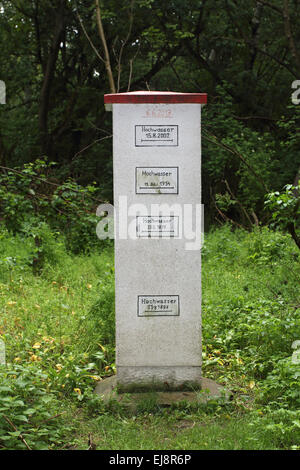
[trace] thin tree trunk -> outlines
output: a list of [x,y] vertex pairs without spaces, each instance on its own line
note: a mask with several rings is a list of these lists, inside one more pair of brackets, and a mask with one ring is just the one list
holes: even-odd
[[296,232],[295,225],[294,223],[290,223],[287,228],[295,243],[300,250],[300,239],[297,234]]
[[289,0],[284,0],[283,12],[284,24],[285,31],[288,41],[291,53],[297,65],[298,72],[300,72],[300,56],[298,53],[294,40],[292,33],[290,21],[289,6]]
[[105,61],[105,65],[109,82],[110,88],[111,93],[116,93],[116,88],[114,79],[111,67],[110,58],[105,35],[102,22],[101,13],[99,2],[99,0],[95,0],[96,8],[96,16],[99,35],[103,46],[104,52]]
[[46,65],[43,83],[40,97],[39,120],[39,127],[41,138],[41,148],[42,152],[47,154],[49,149],[48,120],[50,95],[52,83],[55,71],[55,68],[58,56],[62,35],[64,28],[64,14],[65,0],[60,0],[59,9],[56,18],[56,22],[54,34]]

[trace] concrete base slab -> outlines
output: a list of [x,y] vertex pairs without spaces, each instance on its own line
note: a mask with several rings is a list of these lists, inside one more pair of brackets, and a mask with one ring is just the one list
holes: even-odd
[[117,377],[117,388],[120,393],[150,392],[157,391],[159,392],[164,391],[168,392],[173,391],[192,391],[201,389],[201,365],[197,366],[187,366],[183,367],[179,366],[146,366],[118,366]]
[[157,405],[167,406],[184,401],[197,404],[205,403],[211,400],[223,397],[228,400],[230,395],[228,391],[222,386],[210,379],[204,378],[201,379],[201,387],[192,391],[152,391],[133,393],[122,393],[118,392],[117,381],[117,376],[112,376],[98,383],[95,390],[95,393],[102,397],[105,402],[113,399],[125,405],[133,405],[137,406],[139,402],[149,398],[151,395]]

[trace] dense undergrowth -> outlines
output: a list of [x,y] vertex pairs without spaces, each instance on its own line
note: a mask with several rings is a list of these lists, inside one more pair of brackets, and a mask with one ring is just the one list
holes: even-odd
[[[96,416],[103,416],[112,421],[129,412],[116,403],[105,404],[92,393],[96,382],[115,372],[114,355],[114,283],[113,248],[109,242],[85,254],[74,254],[66,249],[64,237],[52,231],[45,223],[39,233],[43,249],[43,263],[38,272],[34,269],[33,260],[36,255],[36,245],[30,233],[17,233],[13,235],[3,227],[0,232],[0,337],[6,345],[6,365],[0,366],[0,449],[50,449],[76,446],[76,409],[82,413],[82,424]],[[265,448],[296,449],[300,447],[300,362],[299,358],[300,320],[299,251],[287,235],[264,228],[257,229],[251,233],[226,226],[207,234],[203,251],[203,374],[227,386],[232,393],[230,403],[214,402],[197,409],[184,406],[179,411],[188,419],[191,415],[218,419],[225,416],[233,420],[246,419],[248,446],[255,449],[265,436]],[[146,404],[138,411],[138,416],[164,416],[165,411]],[[142,424],[136,421],[136,429]]]

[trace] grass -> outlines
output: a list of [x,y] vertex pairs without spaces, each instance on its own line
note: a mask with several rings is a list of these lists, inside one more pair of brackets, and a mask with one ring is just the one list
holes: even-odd
[[155,449],[166,450],[249,450],[276,449],[271,434],[266,434],[263,429],[254,430],[249,417],[237,417],[233,418],[229,415],[218,417],[210,417],[205,414],[190,414],[186,412],[179,414],[162,411],[160,415],[150,414],[128,418],[115,417],[103,415],[87,423],[86,419],[79,415],[74,419],[80,430],[76,444],[78,448],[83,449],[87,448],[87,436],[92,434],[93,442],[99,450],[105,449],[116,450],[151,450]]
[[89,434],[98,449],[300,449],[300,409],[299,365],[292,362],[293,342],[300,339],[300,315],[299,254],[288,236],[262,228],[251,233],[224,227],[207,235],[203,255],[203,374],[230,388],[232,395],[231,403],[214,402],[197,407],[186,404],[164,408],[149,400],[142,403],[134,415],[115,401],[106,405],[92,393],[97,381],[115,373],[114,353],[114,277],[112,246],[101,247],[89,254],[75,255],[67,252],[62,238],[58,238],[49,231],[43,241],[43,266],[39,275],[33,273],[32,264],[35,254],[35,245],[30,237],[13,236],[3,229],[0,233],[0,336],[6,345],[7,367],[0,366],[0,448],[17,449],[26,447],[20,433],[30,448],[65,449],[70,448],[87,449]]
[[[111,249],[92,256],[73,256],[69,255],[59,247],[59,261],[54,264],[46,264],[42,276],[33,276],[30,266],[22,265],[24,259],[30,259],[31,252],[29,243],[26,252],[26,248],[20,239],[19,244],[21,252],[15,266],[2,269],[0,276],[0,306],[2,314],[0,321],[0,333],[4,334],[6,338],[8,360],[13,361],[19,354],[23,355],[27,345],[37,343],[43,336],[55,338],[62,350],[69,345],[81,352],[88,352],[89,348],[85,321],[90,311],[99,298],[99,294],[106,284],[107,277],[112,285],[111,279],[113,270],[113,257]],[[6,242],[3,251],[6,255],[15,254],[16,239],[11,239],[12,243]]]

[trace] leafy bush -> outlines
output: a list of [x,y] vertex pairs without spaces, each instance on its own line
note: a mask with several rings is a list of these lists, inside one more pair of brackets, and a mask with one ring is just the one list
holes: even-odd
[[106,266],[107,270],[105,271],[103,279],[99,280],[98,287],[100,293],[96,301],[91,308],[88,315],[89,332],[88,334],[91,340],[95,342],[101,338],[102,343],[106,345],[115,345],[115,320],[114,301],[115,297],[114,280],[114,269],[111,264],[107,263]]
[[300,407],[300,361],[297,363],[293,363],[291,357],[286,357],[288,358],[281,359],[275,364],[273,370],[267,376],[261,386],[261,392],[259,396],[259,399],[262,403],[272,405],[277,408],[294,409],[299,411]]
[[217,85],[218,101],[214,102],[213,106],[204,107],[202,131],[203,141],[203,153],[206,157],[203,161],[203,172],[206,183],[203,189],[203,196],[205,204],[209,207],[209,214],[212,219],[213,214],[218,215],[211,206],[211,199],[215,198],[216,205],[223,211],[230,214],[233,219],[247,227],[255,222],[252,216],[252,211],[259,214],[259,219],[262,211],[264,198],[268,188],[276,187],[277,179],[281,176],[276,169],[280,161],[281,155],[277,155],[275,143],[268,132],[259,132],[235,116],[232,98],[227,95],[221,87]]
[[[53,232],[62,232],[66,238],[67,248],[76,253],[89,250],[93,247],[99,246],[99,241],[95,234],[97,219],[95,214],[97,205],[101,204],[100,195],[100,190],[94,183],[84,187],[78,184],[70,178],[61,184],[51,177],[52,167],[56,164],[38,158],[35,162],[26,164],[22,168],[8,169],[0,174],[0,216],[6,228],[14,234],[21,233],[34,236],[35,240],[39,240],[37,230],[42,230],[43,224],[47,223]],[[44,245],[43,250],[47,249]]]
[[300,314],[299,301],[300,297],[298,253],[294,253],[294,246],[287,235],[266,228],[256,229],[251,233],[241,230],[232,231],[228,226],[213,232],[206,237],[203,260],[203,303],[204,369],[206,375],[218,376],[220,373],[225,383],[238,383],[236,390],[243,390],[242,394],[249,400],[251,395],[260,403],[268,404],[273,409],[281,407],[299,408],[299,366],[291,362],[294,342],[300,339]]
[[262,431],[265,436],[269,437],[274,444],[275,448],[279,449],[283,448],[285,449],[300,450],[300,443],[297,437],[299,435],[300,423],[300,410],[290,410],[285,408],[273,409],[269,406],[266,407],[259,409],[257,415],[253,416],[250,425],[253,431]]
[[63,410],[57,396],[52,392],[49,386],[48,377],[40,368],[33,364],[24,366],[18,365],[5,368],[0,365],[0,374],[1,378],[0,391],[0,447],[7,449],[31,449],[36,450],[49,449],[64,445],[64,438],[66,434],[70,429],[63,425]]
[[266,207],[271,213],[271,224],[289,232],[297,246],[300,250],[300,239],[297,233],[297,228],[299,227],[300,215],[300,198],[299,196],[300,186],[294,186],[290,184],[285,186],[282,192],[277,191],[267,194],[265,202]]
[[[5,437],[0,443],[3,448],[26,448],[20,433],[31,448],[60,448],[70,444],[64,428],[62,411],[77,406],[88,416],[111,413],[116,404],[107,407],[93,392],[96,382],[115,373],[114,271],[112,250],[92,251],[88,254],[75,255],[66,251],[63,237],[53,232],[45,222],[41,221],[35,225],[31,224],[27,234],[21,231],[13,237],[6,228],[0,234],[0,312],[0,334],[6,345],[8,366],[0,368],[0,383],[5,387],[0,394],[0,435]],[[293,347],[300,338],[300,287],[299,283],[300,267],[293,243],[287,235],[265,228],[258,228],[251,233],[225,226],[207,234],[203,251],[203,374],[227,385],[232,392],[232,401],[226,406],[219,402],[201,411],[206,414],[229,413],[231,417],[249,412],[249,420],[262,431],[257,434],[269,434],[279,448],[292,448],[299,445],[296,437],[299,405],[299,366],[292,359],[296,353]],[[43,267],[40,277],[32,274],[32,262],[36,254],[35,235],[43,239]],[[185,408],[185,413],[196,413],[195,409]],[[16,432],[9,421],[16,427]]]

